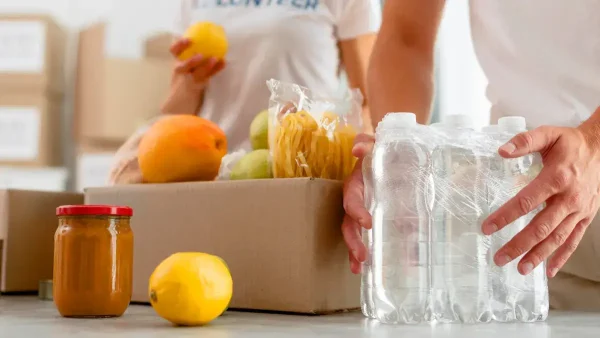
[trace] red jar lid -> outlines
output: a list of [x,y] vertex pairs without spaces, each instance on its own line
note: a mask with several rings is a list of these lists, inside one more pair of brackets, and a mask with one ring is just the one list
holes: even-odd
[[56,209],[56,216],[75,216],[79,215],[118,216],[132,216],[133,212],[132,208],[124,206],[96,205],[64,205],[66,206],[61,206]]

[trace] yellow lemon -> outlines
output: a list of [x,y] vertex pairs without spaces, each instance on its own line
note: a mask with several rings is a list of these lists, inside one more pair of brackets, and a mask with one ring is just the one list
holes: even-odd
[[188,48],[181,53],[178,58],[183,61],[187,60],[197,54],[201,54],[205,57],[212,57],[223,60],[228,50],[228,43],[225,31],[222,26],[209,22],[198,22],[188,28],[183,37],[189,39],[191,43]]
[[227,308],[231,299],[233,283],[231,275],[225,262],[219,257],[203,253],[188,252],[190,253],[177,253],[172,255],[159,264],[151,276],[149,283],[149,294],[152,306],[159,316],[177,325],[190,326],[202,325],[210,322],[221,315]]

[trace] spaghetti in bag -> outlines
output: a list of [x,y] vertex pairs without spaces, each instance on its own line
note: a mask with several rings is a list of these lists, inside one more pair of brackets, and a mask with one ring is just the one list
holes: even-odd
[[267,84],[271,92],[269,111],[269,145],[272,156],[274,178],[290,178],[305,177],[342,180],[349,176],[355,166],[356,158],[351,154],[355,137],[362,128],[361,114],[363,98],[359,90],[353,90],[337,98],[322,97],[306,88],[294,84],[286,83],[275,80],[269,80]]

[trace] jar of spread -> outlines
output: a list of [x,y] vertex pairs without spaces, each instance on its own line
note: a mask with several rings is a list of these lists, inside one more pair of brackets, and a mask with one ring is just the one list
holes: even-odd
[[131,208],[119,206],[85,205],[60,206],[56,211],[59,221],[59,225],[55,234],[53,289],[53,299],[60,314],[65,317],[101,318],[121,316],[129,306],[132,294],[133,234],[130,225],[130,220],[133,213]]

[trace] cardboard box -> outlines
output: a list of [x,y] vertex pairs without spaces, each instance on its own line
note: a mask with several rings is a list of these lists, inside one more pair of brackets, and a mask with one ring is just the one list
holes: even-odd
[[103,144],[86,144],[79,147],[77,158],[76,181],[76,190],[83,192],[85,188],[106,186],[108,181],[109,175],[114,162],[114,156],[122,143],[107,143]]
[[29,292],[38,290],[38,284],[40,280],[52,279],[53,273],[53,260],[54,234],[58,225],[56,214],[56,208],[61,205],[76,204],[82,204],[83,198],[82,194],[15,190],[0,190],[0,238],[3,242],[2,258],[0,280],[0,292]]
[[148,302],[148,280],[155,267],[164,259],[176,252],[195,251],[215,254],[223,258],[230,268],[234,282],[233,298],[229,308],[316,314],[360,308],[360,278],[350,273],[347,252],[340,228],[343,216],[341,182],[316,179],[275,179],[271,180],[226,181],[156,185],[134,185],[105,188],[86,189],[86,203],[128,205],[134,209],[132,224],[135,238],[134,257],[133,302]]
[[61,101],[42,92],[15,92],[0,90],[0,165],[37,166],[37,167],[58,166],[62,165],[61,124]]
[[26,190],[49,191],[59,192],[67,190],[68,169],[64,168],[30,168],[8,167],[0,167],[0,189],[19,189]]
[[25,91],[47,91],[55,94],[64,92],[65,83],[64,64],[67,33],[49,16],[41,15],[14,15],[0,14],[0,88]]
[[166,32],[153,35],[148,38],[145,43],[144,48],[145,57],[150,59],[154,59],[165,60],[173,62],[173,57],[170,52],[170,48],[176,38],[173,34]]
[[76,128],[80,134],[75,136],[82,141],[94,142],[101,141],[125,141],[137,128],[142,126],[151,118],[160,114],[160,108],[169,91],[173,60],[143,59],[118,59],[106,57],[104,49],[105,31],[105,24],[97,24],[81,32],[79,46],[76,98]]

